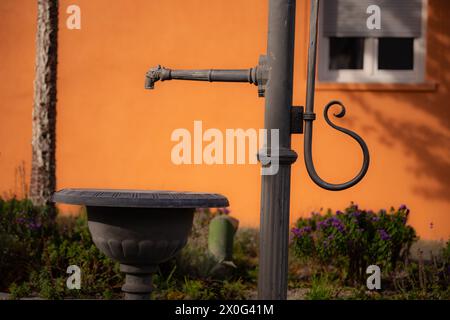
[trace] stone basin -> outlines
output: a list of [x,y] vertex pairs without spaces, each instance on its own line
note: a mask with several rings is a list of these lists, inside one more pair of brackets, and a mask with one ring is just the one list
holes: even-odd
[[177,254],[186,244],[192,226],[194,210],[198,208],[213,208],[230,206],[227,198],[219,194],[209,193],[164,191],[124,190],[92,189],[63,189],[53,194],[53,201],[57,203],[73,204],[86,206],[88,219],[88,226],[94,243],[100,251],[112,259],[119,262],[121,270],[126,274],[126,279],[122,289],[125,293],[125,299],[149,299],[152,288],[152,275],[157,269],[159,264],[168,260]]

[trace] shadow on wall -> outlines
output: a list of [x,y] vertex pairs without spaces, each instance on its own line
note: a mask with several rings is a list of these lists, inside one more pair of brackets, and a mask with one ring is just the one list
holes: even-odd
[[[395,101],[401,101],[417,111],[424,114],[422,121],[416,117],[393,116],[372,97],[366,99],[361,93],[350,91],[346,94],[359,104],[368,118],[365,122],[373,124],[364,126],[362,131],[371,134],[375,134],[381,143],[391,148],[399,148],[411,159],[412,166],[408,169],[418,178],[418,182],[413,191],[422,197],[442,201],[450,202],[449,192],[450,188],[450,57],[450,23],[446,15],[450,8],[450,3],[446,1],[430,0],[429,4],[427,36],[427,80],[438,83],[438,90],[431,92],[393,92],[389,94],[392,98],[391,105],[395,107]],[[434,183],[420,184],[421,178],[431,179]],[[356,123],[353,119],[350,124]],[[432,118],[433,122],[428,122]]]

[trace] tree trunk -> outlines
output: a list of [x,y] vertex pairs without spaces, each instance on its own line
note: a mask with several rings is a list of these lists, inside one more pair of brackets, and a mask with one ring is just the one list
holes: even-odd
[[35,205],[48,205],[52,208],[54,208],[50,200],[56,186],[56,178],[55,169],[56,161],[55,157],[56,141],[56,111],[57,89],[57,46],[58,24],[58,0],[38,0],[38,14],[36,44],[36,63],[34,89],[34,99],[32,123],[32,159],[30,189],[30,197]]

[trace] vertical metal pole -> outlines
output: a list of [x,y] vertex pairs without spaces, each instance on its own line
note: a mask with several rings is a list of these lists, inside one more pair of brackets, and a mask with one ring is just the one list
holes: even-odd
[[[268,48],[267,57],[269,77],[265,93],[266,100],[265,109],[265,128],[269,130],[274,129],[279,129],[279,143],[278,150],[280,167],[276,175],[262,175],[261,202],[260,249],[260,260],[258,286],[258,299],[287,299],[288,251],[289,231],[290,181],[291,165],[297,160],[297,154],[291,149],[290,112],[292,104],[293,78],[294,48],[295,14],[296,0],[269,0],[269,17]],[[276,147],[269,139],[267,143],[268,152]]]

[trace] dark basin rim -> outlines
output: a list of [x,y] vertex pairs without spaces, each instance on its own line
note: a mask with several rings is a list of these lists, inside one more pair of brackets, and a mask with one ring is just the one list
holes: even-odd
[[61,194],[57,192],[52,196],[52,202],[59,203],[88,206],[105,207],[154,208],[165,209],[163,208],[172,209],[178,209],[213,208],[228,207],[229,203],[227,199],[219,194],[217,198],[209,199],[204,199],[200,198],[194,199],[180,199],[176,200],[172,199],[157,199],[157,202],[153,199],[120,198],[98,197],[75,195]]

